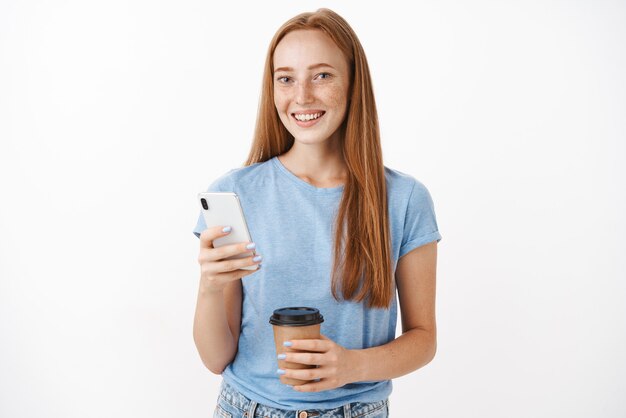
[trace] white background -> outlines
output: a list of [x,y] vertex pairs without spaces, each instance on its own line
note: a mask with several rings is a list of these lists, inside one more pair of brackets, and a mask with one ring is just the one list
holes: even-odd
[[626,3],[614,1],[453,1],[409,2],[235,2],[130,0],[0,1],[0,417],[207,417],[212,413],[220,379],[202,366],[191,336],[199,269],[197,262],[198,239],[191,234],[199,212],[195,194],[228,169],[241,166],[248,153],[255,120],[265,52],[274,33],[285,20],[301,12],[329,6],[348,20],[361,40],[370,63],[381,125],[385,165],[416,176],[433,195],[441,233],[437,287],[438,353],[428,366],[395,381],[390,408],[394,417],[624,417],[626,377],[626,221],[626,77]]

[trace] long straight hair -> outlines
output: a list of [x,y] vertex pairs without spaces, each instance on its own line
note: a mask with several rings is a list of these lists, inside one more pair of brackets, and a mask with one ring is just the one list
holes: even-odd
[[365,300],[368,307],[388,308],[394,295],[387,202],[386,186],[377,113],[369,69],[364,51],[355,33],[346,21],[332,10],[321,8],[316,11],[299,14],[282,25],[273,38],[267,53],[254,137],[246,166],[265,161],[289,151],[295,139],[282,124],[274,104],[273,55],[276,47],[286,34],[295,30],[310,29],[321,30],[332,39],[342,52],[350,65],[350,81],[349,104],[345,120],[340,128],[343,133],[341,148],[347,166],[348,174],[334,228],[334,257],[331,287],[333,296],[337,300],[342,299],[360,302]]

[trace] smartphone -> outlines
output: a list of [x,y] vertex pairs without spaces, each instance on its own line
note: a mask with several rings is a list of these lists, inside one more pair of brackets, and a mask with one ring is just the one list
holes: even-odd
[[[231,226],[232,230],[228,235],[218,238],[213,241],[213,246],[217,248],[225,245],[252,241],[238,196],[234,193],[230,192],[203,192],[198,194],[198,198],[206,225],[210,227],[221,225],[227,226]],[[227,259],[235,259],[249,257],[255,255],[254,249],[250,251],[226,258]],[[258,265],[241,268],[248,270],[258,270]]]

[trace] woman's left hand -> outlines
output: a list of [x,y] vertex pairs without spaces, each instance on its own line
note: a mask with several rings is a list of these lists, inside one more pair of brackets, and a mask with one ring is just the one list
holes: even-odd
[[317,368],[305,369],[285,369],[284,377],[305,380],[319,380],[296,386],[292,389],[302,392],[315,392],[337,388],[358,380],[355,373],[359,370],[356,352],[343,347],[321,334],[321,339],[311,339],[291,340],[291,349],[309,351],[304,353],[285,352],[285,361],[309,365],[317,365]]

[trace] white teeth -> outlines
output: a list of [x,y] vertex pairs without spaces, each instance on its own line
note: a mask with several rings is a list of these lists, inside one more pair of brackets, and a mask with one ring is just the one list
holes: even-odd
[[294,116],[297,120],[302,121],[307,121],[319,118],[322,114],[323,113],[317,113],[315,114],[295,114]]

